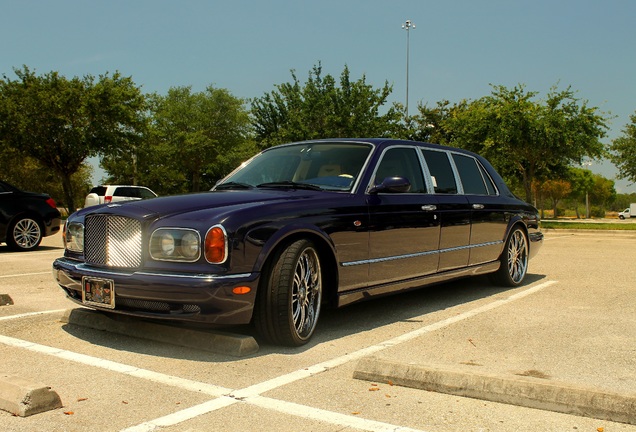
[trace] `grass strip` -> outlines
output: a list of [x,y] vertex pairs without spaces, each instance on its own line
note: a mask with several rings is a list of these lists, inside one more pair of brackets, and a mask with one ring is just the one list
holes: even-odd
[[541,221],[541,228],[550,229],[569,229],[592,230],[615,230],[632,231],[636,230],[636,224],[630,223],[597,223],[575,222],[545,221]]

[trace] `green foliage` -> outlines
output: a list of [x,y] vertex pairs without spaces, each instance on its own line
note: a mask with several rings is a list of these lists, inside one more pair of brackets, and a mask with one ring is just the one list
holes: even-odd
[[618,176],[629,181],[636,183],[636,113],[630,117],[632,123],[625,126],[622,131],[623,135],[613,141],[610,147],[611,152],[610,157],[611,161],[615,164],[618,169]]
[[139,141],[144,125],[144,119],[141,115],[145,107],[145,99],[130,78],[122,77],[119,73],[102,75],[96,80],[91,76],[67,79],[54,72],[39,76],[25,66],[20,70],[14,70],[18,80],[13,80],[4,75],[0,83],[0,139],[4,145],[36,160],[59,176],[64,190],[64,201],[69,208],[76,208],[76,194],[72,179],[73,175],[79,171],[87,158],[107,151],[132,145]]
[[393,136],[399,129],[400,112],[394,107],[389,108],[383,116],[379,112],[393,89],[387,83],[380,89],[375,89],[367,83],[364,75],[358,81],[351,81],[349,70],[345,65],[338,86],[334,77],[330,75],[322,76],[322,68],[319,64],[310,71],[307,83],[301,84],[293,70],[291,72],[293,81],[275,86],[276,90],[252,101],[252,120],[256,133],[256,139],[263,148],[286,142],[320,138],[371,137]]
[[[59,207],[63,207],[69,210],[69,206],[66,203],[64,190],[57,174],[37,160],[31,157],[22,155],[15,149],[4,146],[0,148],[0,172],[3,180],[23,190],[35,192],[47,193],[54,199]],[[85,163],[81,165],[79,170],[71,176],[71,183],[75,196],[82,196],[87,193],[91,185],[90,180],[93,168],[89,164]]]
[[631,193],[629,194],[617,194],[614,201],[611,205],[610,209],[614,211],[622,211],[630,206],[631,203],[636,203],[636,193]]
[[192,92],[190,87],[172,87],[165,96],[155,94],[150,97],[150,128],[145,140],[137,145],[110,154],[102,159],[102,166],[110,173],[112,183],[122,183],[143,184],[161,195],[182,193],[210,189],[217,180],[226,174],[240,162],[253,154],[256,150],[249,138],[250,130],[249,117],[243,100],[232,96],[226,89],[217,89],[210,86],[203,92]]
[[505,178],[519,178],[527,201],[533,202],[532,184],[534,180],[563,176],[571,163],[579,163],[583,157],[598,158],[604,155],[605,149],[600,140],[605,134],[607,120],[597,112],[597,108],[587,106],[587,102],[578,100],[570,88],[559,92],[553,87],[543,101],[535,100],[537,93],[526,91],[523,85],[511,89],[501,86],[493,86],[492,94],[472,102],[464,101],[451,106],[445,101],[432,110],[421,106],[418,120],[420,136],[426,137],[428,132],[422,126],[434,125],[435,136],[445,143],[477,152],[488,158]]

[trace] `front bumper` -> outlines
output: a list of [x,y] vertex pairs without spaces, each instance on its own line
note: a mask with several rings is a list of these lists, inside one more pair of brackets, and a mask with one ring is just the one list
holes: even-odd
[[[59,258],[53,262],[53,276],[69,298],[76,303],[93,309],[139,317],[221,325],[230,325],[247,324],[251,320],[260,273],[254,273],[227,275],[201,274],[171,274],[155,272],[133,271],[95,267],[66,258]],[[115,305],[113,309],[82,303],[82,277],[106,279],[113,281],[115,289]],[[251,287],[249,294],[235,295],[232,290],[239,286]]]

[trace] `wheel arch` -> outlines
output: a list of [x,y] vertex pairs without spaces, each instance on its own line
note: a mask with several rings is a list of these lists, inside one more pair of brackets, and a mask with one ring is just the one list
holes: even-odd
[[339,276],[335,247],[331,238],[323,231],[315,227],[299,226],[297,227],[278,231],[265,243],[257,260],[254,268],[263,274],[268,267],[271,266],[278,253],[297,240],[304,239],[310,240],[316,247],[320,262],[322,272],[323,298],[323,302],[331,306],[335,305],[337,298],[337,291]]
[[[503,240],[504,246],[509,237],[516,227],[521,227],[526,239],[527,246],[529,251],[530,247],[529,236],[529,232],[527,224],[522,216],[516,214],[510,221],[506,230]],[[501,249],[503,254],[505,251],[505,247]]]

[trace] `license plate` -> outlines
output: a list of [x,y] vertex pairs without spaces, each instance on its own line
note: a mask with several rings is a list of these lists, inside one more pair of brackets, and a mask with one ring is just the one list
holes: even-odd
[[94,278],[84,277],[82,280],[82,301],[84,304],[106,308],[113,309],[115,308],[115,292],[114,281],[107,279]]

